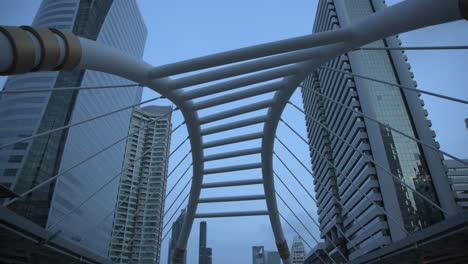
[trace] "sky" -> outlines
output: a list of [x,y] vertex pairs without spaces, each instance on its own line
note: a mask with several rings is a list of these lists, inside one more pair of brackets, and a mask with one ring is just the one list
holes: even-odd
[[[182,1],[178,0],[170,1],[137,0],[148,30],[148,37],[144,56],[144,60],[156,66],[227,50],[308,34],[311,32],[317,4],[317,0],[254,0],[220,1],[216,0]],[[208,219],[208,246],[213,248],[213,263],[234,264],[251,262],[251,247],[255,245],[264,245],[267,250],[276,250],[268,216],[259,217]],[[418,84],[418,88],[461,98],[468,99],[466,68],[468,57],[468,51],[408,51],[407,54]],[[428,112],[442,149],[460,158],[468,158],[468,133],[463,120],[468,117],[468,110],[466,106],[423,95]],[[400,36],[404,46],[457,45],[468,45],[468,22],[461,21],[406,33]],[[0,25],[30,25],[39,5],[39,0],[5,0],[0,3]],[[291,187],[312,216],[316,219],[317,215],[315,204],[292,178],[277,160],[273,160],[275,169]],[[294,148],[295,152],[305,164],[310,164],[307,146],[280,124],[277,136]],[[199,212],[231,211],[265,209],[265,203],[261,201],[223,205],[222,209],[212,205],[203,205],[198,208]],[[227,195],[258,194],[264,190],[259,186],[203,191],[202,197]],[[276,183],[277,190],[288,201],[295,212],[303,219],[313,236],[319,237],[318,229],[280,184]],[[249,179],[261,176],[259,169],[246,172],[207,176],[206,182],[229,180]],[[188,264],[198,263],[198,238],[199,220],[195,220],[188,245]],[[282,117],[305,137],[304,116],[288,106]],[[278,200],[279,209],[311,246],[315,245],[313,239]],[[302,182],[313,193],[313,180],[297,163],[291,162],[291,168]],[[171,157],[170,169],[189,151],[189,145],[186,144]],[[191,161],[187,159],[167,182],[170,189]],[[183,129],[172,135],[172,150],[187,136],[187,130]],[[283,224],[284,231],[290,245],[295,232]],[[163,243],[161,263],[167,263],[167,238]],[[292,161],[292,157],[287,155],[280,145],[276,144],[275,148],[285,160]],[[227,161],[228,163],[253,162],[258,156]],[[301,96],[298,90],[293,96],[292,101],[301,106]],[[174,126],[182,122],[181,113],[175,113],[173,117]],[[145,90],[143,100],[158,96],[153,92]],[[259,127],[255,127],[234,131],[241,133],[258,131]],[[172,203],[175,195],[182,187],[182,183],[167,200],[167,204]],[[226,165],[226,163],[214,162],[207,165],[208,168]],[[219,111],[233,105],[220,106],[209,110]],[[394,0],[386,0],[387,4],[391,5],[400,1]],[[250,143],[252,147],[259,146],[259,141]],[[182,182],[186,182],[190,176],[190,170]],[[1,88],[6,78],[0,78]],[[202,111],[200,115],[207,115],[209,111]],[[259,96],[256,100],[267,97]],[[172,214],[174,207],[168,215]],[[211,151],[223,151],[219,149]]]

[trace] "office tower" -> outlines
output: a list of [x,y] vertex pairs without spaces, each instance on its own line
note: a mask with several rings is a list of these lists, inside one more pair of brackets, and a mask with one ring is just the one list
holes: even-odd
[[[172,225],[171,233],[171,237],[169,242],[168,253],[168,264],[172,264],[172,258],[173,250],[177,248],[177,242],[179,238],[183,223],[186,211],[186,209],[182,209],[181,213],[177,219]],[[182,263],[186,264],[186,253],[184,253],[184,257]]]
[[205,248],[206,263],[208,264],[212,264],[212,248]]
[[113,227],[110,254],[111,260],[115,263],[138,263],[159,264],[160,254],[165,195],[168,164],[168,159],[170,144],[171,118],[170,114],[172,110],[170,106],[147,106],[140,109],[134,108],[131,121],[124,162],[125,173],[121,176]]
[[200,221],[200,229],[199,250],[199,264],[211,264],[212,262],[212,250],[211,248],[207,248],[207,225],[206,221],[202,221],[201,223]]
[[201,223],[200,221],[199,238],[199,264],[203,264],[206,262],[206,258],[204,249],[206,248],[207,241],[207,225],[206,221],[202,221]]
[[264,247],[262,246],[253,246],[252,249],[252,264],[265,264],[265,254]]
[[278,252],[274,251],[266,251],[265,254],[266,264],[281,264],[281,259]]
[[[462,210],[468,210],[468,166],[458,161],[454,160],[444,160],[447,168],[447,175],[450,181],[452,189],[454,193],[457,204]],[[468,162],[468,158],[462,161]]]
[[[314,177],[321,236],[325,241],[325,249],[334,256],[338,255],[331,241],[346,255],[351,259],[390,243],[406,237],[405,229],[410,233],[424,228],[442,220],[444,216],[435,208],[390,176],[389,172],[430,199],[450,213],[454,213],[456,209],[440,154],[428,148],[421,148],[417,143],[339,105],[343,104],[355,110],[360,111],[408,135],[437,146],[427,113],[417,93],[401,90],[395,87],[332,71],[327,68],[356,73],[389,82],[416,87],[406,56],[399,50],[363,50],[350,52],[332,60],[310,75],[303,83],[303,98],[306,120]],[[322,32],[343,27],[386,7],[382,0],[319,0],[313,32]],[[390,37],[367,45],[370,47],[395,47],[401,44],[397,37]],[[356,223],[355,218],[373,235],[376,242]],[[381,208],[395,220],[390,222]],[[375,166],[370,159],[383,166]],[[352,241],[347,243],[343,234]]]
[[303,264],[303,263],[305,259],[305,251],[303,242],[301,238],[297,236],[296,236],[293,241],[291,248],[291,263],[294,264]]
[[265,251],[264,246],[253,246],[252,249],[252,263],[255,264],[280,264],[281,260],[278,252],[274,251]]
[[[101,187],[121,171],[125,149],[125,140],[81,165],[78,164],[127,135],[132,110],[128,110],[50,134],[0,150],[0,182],[20,194],[59,173],[63,174],[57,180],[35,191],[26,198],[12,204],[9,208],[22,215],[59,236],[66,238],[103,256],[108,256],[113,216],[119,181],[114,180],[82,206],[79,205]],[[2,95],[0,102],[0,145],[19,139],[81,121],[128,106],[140,101],[142,89],[137,87],[111,89],[54,91],[50,93],[35,93]],[[138,58],[142,57],[147,34],[145,26],[135,0],[105,0],[101,1],[83,0],[43,0],[33,22],[33,26],[53,28],[72,32],[78,36],[91,39],[116,48]],[[31,73],[8,77],[4,90],[41,89],[61,87],[117,85],[129,84],[130,81],[111,75],[92,71],[75,70],[60,72],[45,72]]]

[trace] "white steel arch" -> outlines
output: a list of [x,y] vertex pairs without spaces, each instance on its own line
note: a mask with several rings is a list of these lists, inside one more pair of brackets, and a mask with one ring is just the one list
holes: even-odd
[[[172,256],[174,263],[180,263],[186,248],[194,217],[223,217],[232,216],[269,215],[279,253],[284,263],[290,263],[288,246],[283,233],[277,207],[273,174],[273,151],[276,131],[282,113],[292,94],[306,76],[326,62],[342,54],[374,41],[397,34],[424,27],[468,18],[468,0],[407,0],[363,19],[356,24],[334,31],[304,36],[235,50],[156,67],[90,40],[75,37],[69,33],[29,28],[0,27],[0,72],[5,75],[28,72],[36,70],[67,70],[75,67],[109,73],[129,79],[154,90],[173,102],[182,112],[187,126],[192,151],[193,169],[193,178],[186,215],[176,250]],[[267,205],[267,211],[220,213],[196,215],[197,203],[208,202],[241,201],[265,198]],[[205,188],[260,184],[264,185],[264,195],[200,199],[200,191]],[[203,176],[207,174],[244,170],[254,168],[262,168],[262,179],[239,181],[203,185]],[[200,118],[198,114],[198,110],[274,91],[273,99],[253,103],[245,107],[232,109]],[[206,170],[203,165],[207,161],[261,153],[262,162]],[[263,124],[263,130],[257,133],[249,134],[207,142],[203,142],[203,136],[253,124]],[[205,156],[203,149],[261,138],[263,143],[256,148]],[[220,125],[202,130],[201,125],[255,111],[261,109],[269,109],[266,115]],[[282,78],[281,81],[259,86],[224,96],[220,96],[195,103],[193,99],[270,80]],[[190,91],[183,91],[182,88],[259,71],[262,72]],[[170,79],[175,75],[238,62],[238,64],[206,71],[181,78]],[[454,214],[456,209],[449,206],[444,209],[447,214]]]

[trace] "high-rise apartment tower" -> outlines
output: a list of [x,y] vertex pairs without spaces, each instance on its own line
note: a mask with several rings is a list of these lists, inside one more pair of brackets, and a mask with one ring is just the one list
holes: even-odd
[[301,238],[297,236],[296,236],[293,241],[291,248],[291,263],[294,264],[303,264],[303,263],[305,259],[305,250],[303,242]]
[[[343,74],[332,70],[347,71],[385,81],[412,87],[417,87],[403,51],[393,50],[359,50],[344,54],[332,60],[310,75],[303,83],[303,99],[305,112],[310,116],[306,118],[312,165],[314,172],[321,236],[325,241],[325,250],[333,256],[339,255],[332,242],[351,259],[390,243],[406,237],[406,233],[417,231],[442,220],[445,216],[411,190],[392,178],[389,172],[452,214],[456,212],[456,207],[440,154],[428,148],[423,148],[414,141],[347,109],[342,104],[368,115],[408,135],[437,146],[423,102],[415,92],[401,90],[395,87]],[[386,7],[383,0],[319,0],[313,32],[323,32],[343,27]],[[398,47],[401,43],[397,37],[390,37],[367,45],[367,47]],[[373,160],[382,166],[376,166],[369,160]],[[386,215],[390,215],[394,221],[390,221]],[[370,231],[374,239],[368,236]],[[343,234],[351,241],[346,241]]]
[[136,108],[133,110],[126,150],[124,164],[125,172],[121,177],[113,225],[110,258],[115,263],[127,263],[160,264],[160,257],[162,229],[168,165],[168,158],[170,146],[171,120],[170,114],[172,110],[170,106],[147,106],[140,109]]

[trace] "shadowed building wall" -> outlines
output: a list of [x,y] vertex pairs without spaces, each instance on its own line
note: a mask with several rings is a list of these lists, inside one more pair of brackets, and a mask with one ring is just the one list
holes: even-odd
[[[128,134],[131,109],[68,129],[58,131],[0,150],[0,183],[20,194],[59,173],[64,173],[57,180],[35,191],[23,199],[12,204],[9,208],[62,237],[66,238],[103,256],[107,256],[110,242],[113,215],[111,211],[115,205],[119,180],[114,180],[85,204],[81,205],[94,192],[117,174],[122,168],[126,141],[122,141],[111,148],[105,153],[96,156],[82,165],[75,166],[80,162],[95,154]],[[142,87],[136,87],[114,89],[61,91],[43,93],[11,94],[0,96],[0,145],[69,124],[79,122],[141,101]],[[72,32],[81,37],[88,38],[118,49],[134,57],[141,58],[143,54],[147,31],[137,5],[135,1],[119,0],[94,1],[90,0],[43,0],[33,22],[33,26],[54,28]],[[72,71],[31,73],[8,77],[4,90],[41,89],[61,87],[116,85],[129,84],[128,80],[108,74],[91,71],[76,70]]]

